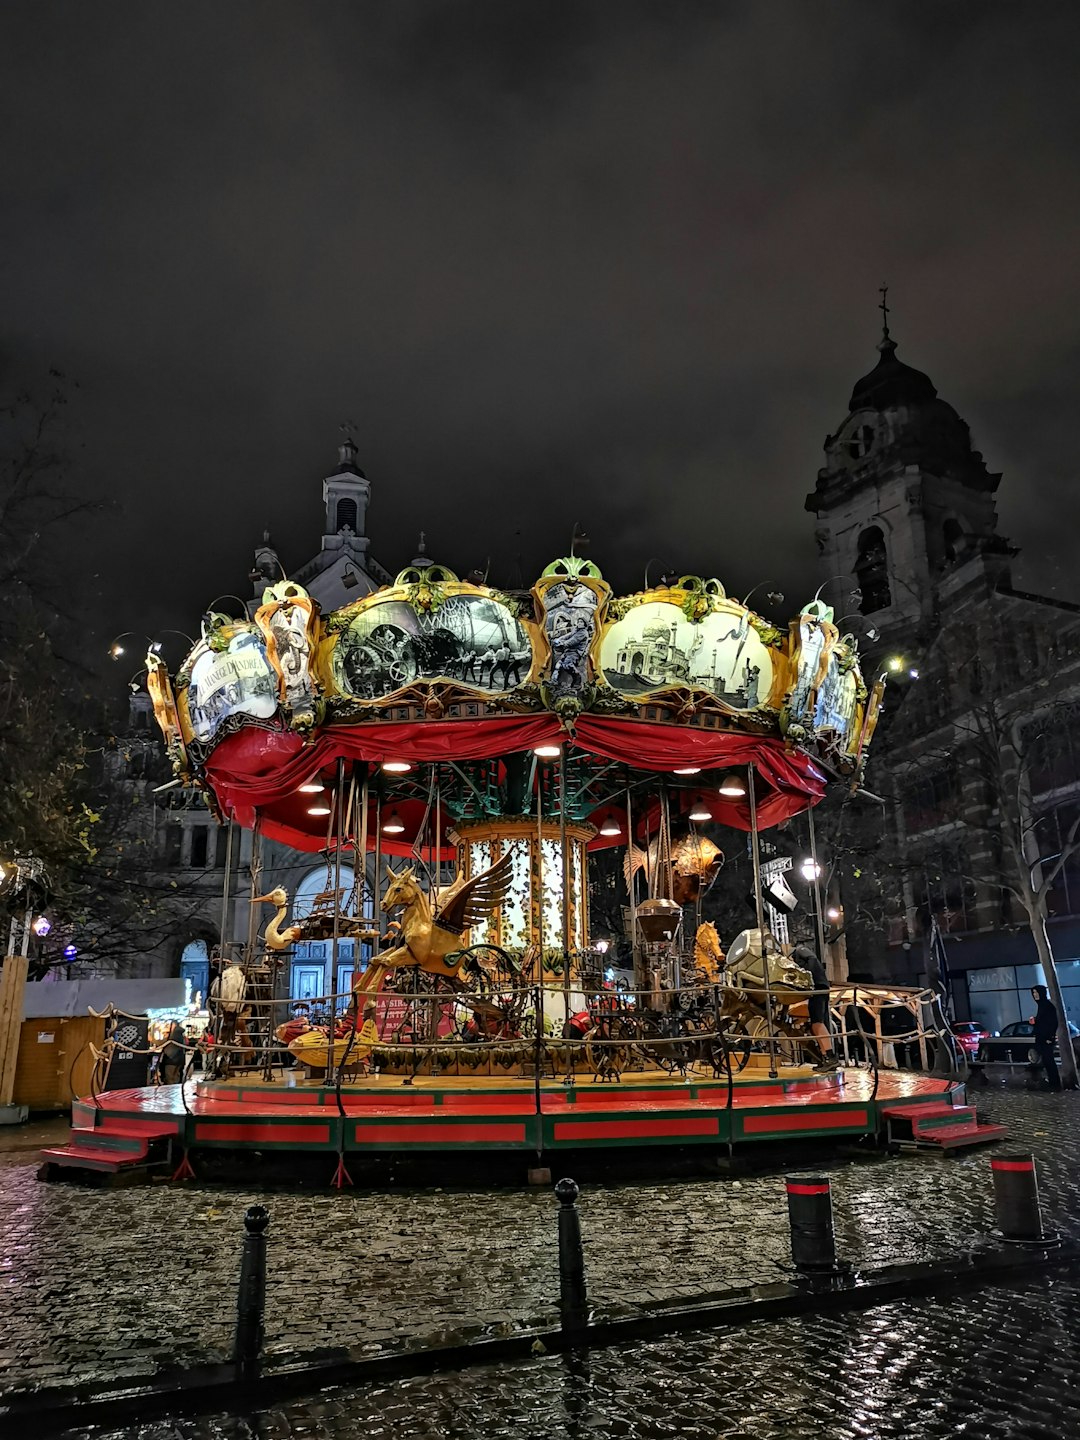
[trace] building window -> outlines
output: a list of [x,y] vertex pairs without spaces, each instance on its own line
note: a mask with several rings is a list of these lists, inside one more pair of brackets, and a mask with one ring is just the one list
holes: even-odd
[[855,569],[861,596],[860,609],[863,614],[870,614],[889,607],[891,603],[891,591],[888,574],[887,554],[883,532],[876,526],[865,530],[859,537]]
[[959,806],[960,790],[958,775],[954,769],[941,768],[927,772],[915,772],[908,777],[903,785],[901,796],[905,829],[910,837],[941,827],[956,819]]
[[337,501],[336,512],[336,530],[340,532],[347,527],[356,533],[358,515],[356,501],[350,498],[344,498]]
[[934,918],[943,934],[976,929],[976,908],[977,898],[974,884],[967,872],[967,862],[961,851],[949,847],[923,855],[920,871],[915,875],[916,912],[921,933],[928,933],[930,919]]
[[190,863],[193,868],[205,869],[207,862],[209,831],[205,825],[192,829],[191,840]]
[[[1074,852],[1059,872],[1047,894],[1047,904],[1050,915],[1057,917],[1080,915],[1080,852]],[[1077,806],[1073,804],[1061,807],[1040,817],[1036,828],[1040,853],[1048,857],[1056,857],[1061,854],[1070,829],[1077,815]]]
[[1040,716],[1024,727],[1022,746],[1027,760],[1032,793],[1036,797],[1080,783],[1080,708],[1074,705],[1061,705]]
[[875,435],[873,427],[868,424],[862,424],[853,432],[847,443],[848,455],[854,459],[861,459],[870,453],[873,447]]
[[953,517],[949,517],[944,523],[943,530],[943,547],[945,564],[952,565],[962,558],[967,547],[967,540],[960,522]]

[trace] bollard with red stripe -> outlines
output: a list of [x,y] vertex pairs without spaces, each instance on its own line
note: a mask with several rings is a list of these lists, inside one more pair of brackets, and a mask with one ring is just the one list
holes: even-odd
[[830,1184],[829,1178],[821,1176],[785,1177],[790,1224],[792,1257],[797,1270],[819,1273],[837,1271]]
[[992,1157],[991,1163],[997,1227],[1005,1240],[1018,1244],[1041,1245],[1056,1243],[1056,1237],[1044,1230],[1034,1157],[1029,1153],[1014,1153]]

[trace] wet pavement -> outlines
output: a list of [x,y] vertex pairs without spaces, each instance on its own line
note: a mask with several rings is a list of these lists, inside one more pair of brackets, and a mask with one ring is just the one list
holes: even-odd
[[[460,1190],[271,1193],[240,1189],[157,1186],[116,1191],[40,1184],[33,1149],[5,1150],[0,1162],[0,1389],[149,1374],[165,1360],[189,1363],[225,1358],[230,1345],[243,1211],[259,1200],[271,1209],[266,1345],[279,1357],[334,1345],[364,1355],[555,1321],[555,1205],[549,1192]],[[1041,1282],[1022,1291],[984,1291],[947,1302],[908,1302],[849,1317],[758,1324],[738,1332],[686,1336],[592,1353],[576,1378],[558,1358],[338,1393],[255,1417],[153,1425],[100,1435],[188,1440],[255,1435],[266,1437],[589,1436],[679,1436],[734,1440],[961,1435],[1080,1436],[1061,1408],[1066,1386],[1080,1386],[1075,1287]],[[580,1200],[591,1300],[602,1313],[624,1314],[653,1303],[781,1279],[789,1259],[784,1186],[775,1175],[588,1187]],[[954,1255],[990,1230],[989,1150],[947,1158],[917,1155],[831,1166],[840,1253],[862,1266]],[[1080,1096],[979,1091],[977,1102],[1010,1127],[1010,1145],[1036,1152],[1046,1212],[1063,1230],[1080,1237]]]
[[1024,1291],[988,1290],[963,1301],[896,1304],[856,1315],[786,1324],[762,1322],[731,1333],[705,1332],[563,1358],[542,1358],[517,1365],[326,1393],[316,1400],[244,1417],[237,1416],[85,1433],[94,1440],[348,1440],[502,1440],[770,1440],[1071,1440],[1080,1433],[1074,1399],[1080,1368],[1075,1322],[1078,1287],[1042,1285]]

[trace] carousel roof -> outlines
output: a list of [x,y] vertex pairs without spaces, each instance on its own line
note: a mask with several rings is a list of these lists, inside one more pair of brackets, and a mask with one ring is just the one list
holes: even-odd
[[880,686],[867,693],[852,636],[840,636],[829,610],[815,599],[781,629],[726,595],[718,581],[688,577],[627,597],[614,597],[595,565],[573,556],[552,563],[529,591],[510,594],[459,579],[442,566],[410,566],[390,584],[326,616],[302,588],[289,580],[269,587],[253,619],[208,615],[201,639],[173,678],[155,653],[148,656],[149,687],[177,776],[207,789],[220,813],[301,849],[321,849],[329,839],[328,809],[308,787],[364,766],[378,778],[373,803],[397,806],[397,839],[369,825],[367,842],[408,850],[430,807],[420,775],[436,773],[447,800],[446,826],[497,812],[528,814],[540,802],[586,822],[662,775],[716,821],[745,829],[750,826],[750,796],[720,793],[719,776],[736,767],[752,767],[758,824],[773,825],[821,799],[829,774],[857,779],[876,719]]

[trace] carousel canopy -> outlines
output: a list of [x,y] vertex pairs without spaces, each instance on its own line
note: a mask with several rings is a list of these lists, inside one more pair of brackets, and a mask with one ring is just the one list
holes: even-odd
[[[818,801],[831,774],[857,782],[879,708],[880,686],[867,693],[853,637],[840,634],[827,607],[815,599],[782,630],[727,596],[718,581],[688,577],[627,597],[614,597],[593,563],[572,557],[552,563],[529,591],[510,594],[462,581],[442,567],[408,568],[392,584],[326,616],[301,587],[287,581],[268,588],[253,618],[207,615],[201,638],[173,679],[154,651],[147,658],[149,688],[177,777],[206,789],[220,814],[304,850],[326,846],[333,806],[316,787],[332,788],[342,767],[367,765],[379,776],[378,804],[396,806],[395,827],[380,839],[387,849],[409,848],[431,809],[421,772],[438,774],[449,823],[501,813],[529,814],[537,804],[595,824],[634,791],[636,777],[672,776],[679,807],[748,830],[751,796],[722,778],[729,772],[752,773],[758,825],[770,827]],[[618,843],[610,822],[595,843]]]

